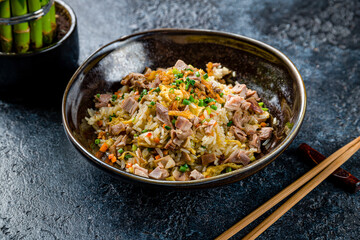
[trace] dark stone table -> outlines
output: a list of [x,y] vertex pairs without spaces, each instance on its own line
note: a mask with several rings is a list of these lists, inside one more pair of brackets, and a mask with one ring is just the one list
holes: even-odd
[[[74,9],[78,17],[80,44],[80,62],[100,46],[123,35],[143,30],[164,27],[199,28],[222,30],[248,36],[265,42],[284,52],[297,66],[305,81],[308,97],[308,110],[302,129],[290,147],[275,161],[262,171],[240,182],[214,189],[186,192],[173,192],[144,189],[115,180],[87,163],[68,141],[62,126],[60,108],[61,99],[57,97],[34,101],[30,98],[22,99],[16,96],[11,100],[0,98],[0,239],[213,239],[310,169],[311,167],[302,161],[295,150],[300,143],[306,142],[328,155],[360,134],[360,2],[355,0],[323,1],[302,0],[194,1],[109,1],[88,1],[66,0]],[[360,239],[360,194],[349,194],[326,180],[259,237],[259,239]],[[344,167],[360,178],[360,155],[356,154]],[[239,238],[260,222],[257,221],[235,237]]]

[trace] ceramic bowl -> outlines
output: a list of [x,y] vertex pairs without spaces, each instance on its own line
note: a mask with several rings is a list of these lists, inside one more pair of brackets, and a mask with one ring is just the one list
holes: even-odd
[[[246,37],[229,33],[205,30],[167,29],[160,29],[138,33],[120,38],[100,48],[81,65],[73,76],[68,84],[63,97],[62,108],[62,116],[66,134],[71,142],[89,162],[94,164],[101,169],[119,178],[144,185],[159,186],[173,188],[200,188],[217,186],[241,180],[255,173],[270,163],[288,147],[297,134],[304,118],[306,107],[306,93],[304,83],[298,71],[292,62],[280,51],[262,42]],[[189,64],[204,69],[207,62],[218,62],[236,72],[235,80],[244,83],[250,88],[257,91],[265,104],[279,123],[275,131],[278,138],[274,136],[271,141],[270,148],[264,151],[260,158],[247,166],[235,171],[210,178],[183,182],[177,181],[164,181],[144,178],[113,167],[96,158],[91,151],[90,144],[96,139],[93,130],[83,120],[87,113],[87,109],[94,107],[93,96],[98,93],[112,92],[116,91],[121,87],[120,80],[130,72],[143,72],[146,67],[155,68],[173,66],[179,58]],[[292,128],[286,136],[284,130],[287,122],[294,123]]]

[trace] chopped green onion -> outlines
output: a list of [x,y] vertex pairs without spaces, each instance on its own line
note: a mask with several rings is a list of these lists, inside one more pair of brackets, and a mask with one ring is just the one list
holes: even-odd
[[226,174],[227,173],[232,171],[232,168],[230,167],[226,167],[225,172],[226,170]]
[[154,101],[151,101],[150,103],[153,107],[156,103]]
[[198,106],[203,107],[205,106],[204,101],[203,99],[200,99],[198,105]]
[[133,124],[135,122],[136,118],[135,116],[132,120]]
[[196,77],[200,77],[200,73],[198,72],[196,72],[195,75]]
[[171,130],[171,127],[170,127],[166,125],[165,126],[166,131],[167,130]]
[[206,80],[208,78],[208,74],[206,72],[203,76],[204,79]]
[[111,115],[109,116],[109,120],[111,123],[112,119],[112,118],[116,117],[116,114]]
[[210,115],[211,113],[211,109],[208,107],[205,108],[208,114]]
[[174,67],[172,72],[174,73],[172,74],[177,74],[181,73],[178,69]]
[[188,71],[194,72],[193,71],[193,70],[189,68],[183,70]]
[[187,164],[183,164],[185,165],[180,166],[179,171],[184,172],[188,171],[189,170],[189,166]]
[[181,80],[175,80],[176,85],[179,85],[184,82]]
[[175,125],[176,120],[174,118],[172,121],[173,126],[174,125]]
[[196,82],[194,81],[196,80],[191,80],[189,81],[192,86],[194,86]]
[[189,88],[190,83],[188,81],[186,84],[185,90],[188,90]]
[[190,81],[190,78],[188,77],[185,78],[187,79],[185,80]]
[[138,137],[138,135],[136,134],[134,134],[134,137]]
[[263,107],[264,103],[262,102],[260,102],[257,104],[261,107]]
[[216,105],[212,105],[210,106],[213,110],[217,110],[217,106]]
[[159,87],[158,87],[153,91],[160,92],[161,91]]
[[143,132],[141,133],[144,133],[149,132],[147,131],[149,130],[145,129],[141,131]]
[[222,91],[220,94],[220,96],[221,98],[224,94]]
[[196,100],[193,98],[194,97],[190,95],[189,100],[190,102],[194,102]]
[[145,95],[147,95],[147,90],[145,89],[144,88],[140,96],[143,97]]
[[294,124],[289,122],[288,121],[285,125],[290,129],[292,129],[292,128]]
[[233,124],[233,121],[229,121],[227,124],[228,128],[229,127]]
[[190,101],[186,99],[184,99],[183,102],[184,105],[190,105]]
[[170,93],[174,93],[174,88],[170,88],[169,91]]
[[100,139],[96,139],[95,142],[95,144],[100,144]]
[[129,160],[127,159],[132,158],[132,155],[130,154],[126,154],[125,156],[125,160]]
[[113,94],[115,95],[112,95],[112,99],[113,103],[117,98],[117,95]]
[[194,93],[194,89],[193,88],[190,92],[192,95]]
[[177,96],[175,99],[175,100],[180,101],[180,97]]
[[205,119],[200,122],[203,123],[207,120]]
[[183,77],[183,73],[178,73],[174,75],[176,76],[174,77],[178,78],[182,78]]
[[125,94],[123,94],[121,98],[122,99],[124,99]]
[[100,98],[100,94],[99,93],[95,95],[97,96],[95,97]]
[[207,148],[204,146],[200,146],[205,149]]
[[270,109],[266,108],[260,108],[264,111],[268,111]]
[[132,151],[136,151],[137,150],[137,146],[133,144],[132,147]]
[[118,151],[119,154],[122,154],[124,151],[121,147]]

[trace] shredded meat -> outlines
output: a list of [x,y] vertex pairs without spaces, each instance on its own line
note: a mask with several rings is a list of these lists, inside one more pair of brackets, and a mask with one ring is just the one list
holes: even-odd
[[160,166],[160,162],[163,167],[163,168],[167,169],[170,168],[171,168],[175,166],[175,162],[171,156],[167,155],[167,156],[160,158],[159,159],[154,161],[156,163]]
[[236,150],[223,162],[226,163],[234,163],[241,164],[245,166],[249,164],[250,163],[250,159],[246,153],[244,151],[240,150]]
[[201,156],[202,164],[203,166],[207,166],[209,164],[213,162],[217,159],[215,154],[213,153],[209,153],[211,154],[205,154]]
[[127,135],[122,135],[118,137],[114,143],[115,146],[118,147],[122,147],[126,145],[126,141],[128,137]]
[[151,172],[149,175],[149,177],[155,179],[162,180],[168,177],[169,175],[168,171],[165,169],[163,169],[158,166],[159,167],[157,167],[152,171]]
[[247,135],[251,135],[255,134],[257,129],[258,129],[258,125],[257,124],[253,125],[249,124],[245,124],[245,126],[244,130]]
[[235,126],[243,130],[244,130],[244,124],[249,122],[250,118],[248,112],[242,112],[241,110],[237,110],[234,115],[232,120]]
[[249,143],[250,147],[254,148],[258,151],[255,152],[259,153],[261,152],[260,141],[260,139],[258,135],[257,134],[253,134],[250,139]]
[[234,111],[238,110],[241,106],[242,102],[243,104],[244,99],[243,97],[232,95],[228,95],[227,100],[224,106],[226,108],[232,111]]
[[196,170],[193,170],[190,174],[190,178],[194,180],[203,179],[204,179],[204,175],[195,169]]
[[192,125],[192,123],[187,119],[181,116],[179,116],[175,123],[175,127],[183,131],[186,131],[191,129]]
[[139,166],[138,164],[134,164],[133,166],[134,170],[134,174],[144,177],[148,178],[149,177],[148,170]]
[[247,136],[246,133],[237,127],[233,126],[232,127],[231,125],[230,130],[240,142],[245,142],[247,138],[245,137]]
[[137,109],[139,104],[138,103],[133,97],[129,97],[125,99],[121,106],[123,109],[131,115],[133,115],[133,114]]
[[263,111],[254,97],[251,97],[246,100],[247,101],[251,104],[250,107],[255,113],[259,114],[263,113]]
[[126,125],[122,123],[121,123],[114,125],[110,126],[110,133],[114,135],[118,135],[122,132],[126,130]]
[[145,84],[146,80],[146,79],[144,75],[139,73],[130,73],[124,78],[123,79],[121,82],[122,85],[128,85],[132,87],[134,87],[134,86],[142,89],[146,88],[150,88]]
[[95,99],[99,102],[95,103],[95,107],[98,108],[104,107],[108,106],[108,104],[110,101],[112,97],[112,95],[110,94],[100,94],[99,98],[97,98]]
[[252,90],[248,89],[246,93],[246,97],[248,98],[253,97],[257,100],[255,101],[259,101],[261,100],[258,95],[257,92],[257,91]]
[[173,126],[170,120],[170,117],[168,113],[168,109],[161,104],[160,103],[156,103],[156,115],[159,120],[168,126],[172,128],[173,128]]
[[183,173],[177,170],[176,169],[173,173],[173,175],[176,181],[186,181],[190,180],[189,177],[188,173],[186,172]]
[[174,67],[178,69],[180,71],[184,70],[184,69],[188,68],[188,66],[185,62],[181,60],[177,60],[177,62],[176,62]]
[[245,98],[246,96],[247,88],[245,84],[240,84],[236,82],[236,85],[233,87],[232,92],[237,94],[241,97]]
[[271,127],[264,127],[262,128],[261,128],[259,136],[260,140],[264,140],[269,139],[272,135],[273,128]]
[[185,162],[186,163],[187,163],[191,161],[191,159],[188,153],[184,152],[182,152],[181,160]]

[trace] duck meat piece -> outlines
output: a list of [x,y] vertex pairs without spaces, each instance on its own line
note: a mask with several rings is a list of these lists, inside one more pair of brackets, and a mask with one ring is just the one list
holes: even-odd
[[162,83],[160,78],[158,76],[153,80],[155,81],[152,81],[149,85],[150,88],[156,88]]
[[242,130],[244,130],[244,124],[249,122],[250,118],[248,112],[242,112],[241,110],[237,110],[234,115],[232,120],[235,126],[241,129]]
[[193,121],[193,125],[195,126],[199,124],[201,121],[202,120],[198,117],[196,116],[191,120]]
[[258,114],[262,114],[263,112],[263,111],[254,97],[251,97],[246,100],[247,101],[251,104],[250,108],[256,113]]
[[112,94],[100,94],[100,96],[95,98],[97,99],[95,100],[99,101],[95,103],[95,106],[96,108],[107,107],[109,103],[112,98]]
[[168,113],[168,109],[161,104],[160,103],[156,103],[156,115],[159,120],[163,123],[169,127],[171,127],[173,130],[173,126],[170,120],[170,117]]
[[171,156],[167,155],[167,156],[160,158],[159,159],[154,161],[156,163],[160,166],[160,162],[162,166],[166,169],[171,168],[175,166],[175,162]]
[[247,135],[251,135],[255,134],[257,129],[258,129],[258,125],[256,124],[253,125],[249,124],[245,124],[244,130]]
[[253,134],[250,139],[249,144],[249,146],[256,149],[257,151],[255,152],[259,153],[261,152],[260,141],[260,139],[258,135],[257,134]]
[[134,172],[134,174],[144,177],[149,178],[148,170],[139,166],[138,164],[134,164],[133,166]]
[[191,129],[192,125],[192,123],[187,119],[181,116],[179,116],[175,123],[175,127],[183,131],[186,131]]
[[154,179],[163,180],[169,176],[169,174],[167,170],[165,169],[163,169],[158,166],[159,167],[157,167],[152,171],[151,172],[149,175],[149,177]]
[[226,108],[232,111],[238,110],[241,106],[241,104],[244,100],[245,99],[239,96],[232,95],[228,95],[227,100],[224,106]]
[[137,73],[131,73],[126,76],[125,76],[121,82],[122,85],[128,85],[133,86],[137,83],[136,82],[144,83],[146,80],[145,76],[143,74]]
[[184,70],[184,69],[188,68],[188,65],[183,61],[179,59],[180,60],[176,60],[178,61],[176,62],[174,67],[178,69],[180,71]]
[[230,127],[230,132],[232,132],[239,141],[243,143],[244,142],[245,142],[247,138],[245,137],[247,136],[246,133],[237,127],[233,126]]
[[205,154],[201,156],[202,164],[203,166],[207,166],[209,164],[213,162],[217,159],[215,154],[213,153],[209,153],[211,154]]
[[114,155],[114,156],[118,155],[116,153],[116,144],[115,146],[114,144],[110,146],[109,149],[109,153]]
[[212,119],[208,122],[205,121],[204,123],[205,127],[205,132],[206,134],[210,134],[213,130],[213,129],[217,122],[214,120]]
[[265,140],[269,139],[272,135],[273,128],[271,127],[264,127],[262,128],[261,129],[259,135],[260,140]]
[[123,109],[131,115],[133,115],[133,114],[137,109],[139,104],[138,103],[133,97],[129,97],[125,99],[121,106]]
[[254,97],[256,100],[256,101],[260,101],[261,100],[258,95],[257,93],[258,92],[250,89],[248,89],[246,93],[246,98]]
[[190,129],[185,131],[179,130],[173,130],[176,136],[176,138],[178,138],[180,140],[186,140],[191,134],[192,136],[193,131]]
[[191,159],[188,153],[184,152],[182,152],[182,155],[180,160],[185,162],[186,163],[191,162]]
[[247,110],[251,107],[251,103],[244,100],[243,102],[242,100],[240,107],[242,108],[240,109]]
[[245,152],[241,150],[237,150],[231,154],[224,162],[225,163],[231,163],[242,164],[244,166],[248,165],[250,163],[250,159],[246,153],[247,152]]
[[204,175],[195,169],[196,170],[193,170],[190,174],[190,178],[194,180],[203,179],[205,178]]
[[183,173],[177,170],[176,170],[174,171],[173,171],[172,175],[173,175],[176,181],[188,181],[189,179],[188,173],[186,172]]
[[170,139],[164,147],[165,149],[169,149],[173,150],[176,149],[177,145],[174,144],[173,139]]
[[239,95],[240,96],[244,98],[246,97],[247,88],[245,84],[239,84],[237,81],[234,87],[233,86],[232,92]]
[[126,130],[126,125],[120,122],[119,124],[114,125],[110,126],[110,133],[113,135],[118,135],[122,132]]
[[127,135],[120,135],[116,140],[113,145],[115,145],[117,147],[122,147],[126,145],[126,141],[128,137]]

